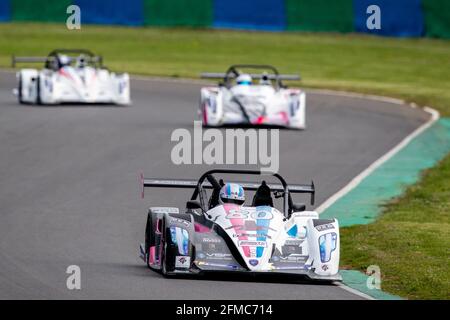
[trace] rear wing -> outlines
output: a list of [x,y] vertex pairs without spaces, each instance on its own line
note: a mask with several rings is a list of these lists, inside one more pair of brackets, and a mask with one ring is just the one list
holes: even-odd
[[[56,56],[52,55],[46,57],[30,56],[14,56],[13,54],[11,64],[14,69],[17,63],[45,63],[47,66],[49,63],[53,63],[57,60]],[[103,63],[103,59],[102,56],[92,56],[86,55],[84,58],[86,62],[99,64],[101,67]]]
[[47,63],[55,61],[56,59],[55,57],[51,57],[47,56],[48,57],[27,56],[23,56],[19,57],[13,55],[12,58],[11,64],[13,68],[15,67],[17,63]]
[[[265,77],[270,80],[285,80],[290,81],[301,80],[301,76],[294,74],[278,74],[280,75],[272,74],[258,74],[260,73],[253,74],[253,73],[249,75],[254,79],[261,79]],[[233,74],[222,73],[206,72],[200,74],[200,77],[204,79],[223,79],[227,77],[230,78],[234,78],[237,76]]]
[[[161,179],[145,178],[142,174],[140,178],[141,180],[142,188],[141,197],[144,198],[144,192],[145,188],[153,187],[160,188],[196,189],[198,185],[198,180],[182,179]],[[312,195],[311,203],[314,203],[315,189],[314,183],[312,181],[310,185],[306,184],[289,184],[288,187],[289,193],[307,193]],[[240,184],[245,190],[252,191],[256,191],[261,184],[262,183],[240,182],[229,182]],[[279,192],[283,192],[284,188],[282,184],[267,183],[267,185],[272,191]],[[212,184],[208,181],[204,181],[201,186],[206,189],[213,189]]]

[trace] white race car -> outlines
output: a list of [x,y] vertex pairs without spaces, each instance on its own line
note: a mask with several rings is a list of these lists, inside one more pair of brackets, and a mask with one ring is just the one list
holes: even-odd
[[[281,80],[300,80],[299,75],[280,75],[275,67],[267,65],[233,65],[224,73],[203,73],[200,77],[208,79],[224,79],[217,87],[205,87],[201,89],[201,98],[199,112],[204,126],[243,125],[265,125],[278,126],[296,129],[305,129],[305,92],[299,89],[288,89]],[[257,69],[264,71],[261,73],[243,73],[241,69]],[[258,83],[252,82],[258,79]]]
[[[204,173],[198,180],[149,179],[141,177],[143,187],[166,188],[192,188],[194,192],[186,205],[186,209],[175,207],[151,207],[148,212],[145,234],[145,242],[140,245],[140,256],[150,268],[166,276],[187,274],[198,275],[217,272],[226,272],[286,276],[291,279],[297,276],[321,281],[342,281],[339,272],[340,243],[338,219],[320,219],[316,211],[306,211],[304,203],[293,203],[292,194],[311,194],[311,205],[314,201],[315,188],[314,184],[302,185],[287,184],[283,177],[277,174],[272,174],[280,183],[272,183],[238,182],[241,188],[239,201],[231,199],[223,199],[223,190],[229,188],[222,179],[216,179],[215,174],[247,175],[262,175],[261,171],[243,170],[215,169]],[[244,192],[249,193],[254,192],[253,199],[246,206]]]
[[86,50],[59,49],[53,51],[46,57],[13,57],[13,67],[18,63],[32,63],[41,62],[45,63],[44,68],[40,70],[28,68],[20,70],[17,74],[18,86],[14,91],[18,98],[19,103],[40,104],[87,103],[130,104],[130,92],[129,77],[128,73],[116,74],[103,67],[101,56],[97,56]]

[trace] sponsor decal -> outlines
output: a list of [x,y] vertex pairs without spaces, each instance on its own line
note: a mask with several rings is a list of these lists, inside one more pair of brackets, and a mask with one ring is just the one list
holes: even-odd
[[220,243],[221,241],[220,239],[216,238],[208,238],[204,237],[206,238],[202,238],[202,242],[211,243]]
[[226,217],[228,219],[247,219],[250,212],[246,210],[238,209],[239,210],[234,209],[230,209],[227,214]]
[[306,262],[308,257],[306,256],[289,256],[283,257],[282,255],[280,262],[298,263],[304,263]]
[[258,265],[259,261],[255,259],[251,259],[250,261],[249,259],[249,264],[253,266],[254,266]]
[[258,247],[266,247],[266,242],[264,241],[258,241],[244,240],[240,240],[238,244],[238,246],[243,247],[241,246]]
[[206,253],[207,258],[210,259],[223,259],[227,260],[231,258],[231,254],[225,253]]
[[330,229],[334,229],[334,225],[331,223],[328,224],[318,225],[315,227],[318,231],[322,231]]
[[321,265],[323,266],[321,267],[323,271],[327,271],[329,268],[327,264],[323,264],[325,265]]
[[175,263],[175,267],[178,268],[189,268],[190,264],[190,257],[188,256],[176,256]]

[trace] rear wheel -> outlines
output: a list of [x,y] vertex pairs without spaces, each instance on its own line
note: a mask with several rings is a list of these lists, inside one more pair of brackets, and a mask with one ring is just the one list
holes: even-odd
[[18,102],[21,104],[23,104],[22,91],[23,86],[22,81],[22,76],[21,72],[19,76],[18,93]]
[[146,262],[149,268],[150,266],[151,268],[149,257],[150,259],[150,248],[155,245],[155,233],[157,217],[156,216],[153,212],[149,211],[147,218],[146,228],[145,235],[145,240]]
[[40,76],[38,75],[36,79],[37,82],[36,87],[36,104],[40,105],[42,104],[41,97],[41,89],[40,80]]

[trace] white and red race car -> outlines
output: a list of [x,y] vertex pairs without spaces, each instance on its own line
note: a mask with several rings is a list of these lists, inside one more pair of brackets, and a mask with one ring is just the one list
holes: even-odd
[[[233,65],[224,73],[203,73],[200,77],[208,79],[224,79],[215,87],[208,86],[201,89],[201,96],[199,112],[204,126],[216,127],[226,125],[261,125],[278,126],[296,129],[305,129],[305,92],[299,89],[288,89],[281,80],[300,80],[299,75],[281,75],[275,67],[268,65]],[[263,71],[260,73],[243,73],[244,69],[256,69]],[[258,83],[252,82],[258,79]]]
[[46,64],[42,70],[28,68],[20,70],[17,74],[18,86],[14,91],[18,98],[19,103],[40,104],[85,103],[101,103],[125,105],[130,103],[130,90],[129,77],[127,73],[118,74],[111,72],[102,65],[102,57],[94,55],[89,50],[75,49],[58,49],[53,51],[46,57],[12,57],[13,68],[18,63],[32,63],[41,62]]
[[306,204],[293,202],[292,194],[311,194],[311,205],[314,201],[315,188],[314,184],[298,185],[288,184],[278,173],[264,178],[278,179],[278,183],[267,182],[238,182],[246,192],[254,192],[253,199],[247,204],[219,203],[219,193],[224,184],[223,179],[218,180],[214,175],[264,175],[258,170],[245,170],[215,169],[204,173],[198,180],[149,179],[142,177],[142,187],[165,188],[190,188],[194,191],[185,208],[173,207],[151,207],[148,212],[145,233],[145,240],[140,246],[140,256],[152,270],[160,272],[165,276],[194,275],[217,273],[232,273],[285,276],[289,278],[300,277],[324,281],[342,281],[339,272],[340,246],[339,224],[337,219],[321,219],[316,211],[306,211]]

